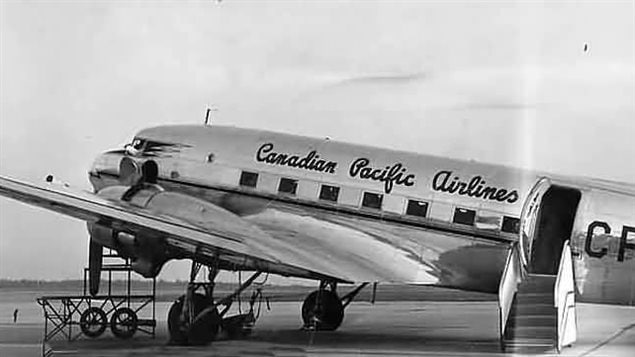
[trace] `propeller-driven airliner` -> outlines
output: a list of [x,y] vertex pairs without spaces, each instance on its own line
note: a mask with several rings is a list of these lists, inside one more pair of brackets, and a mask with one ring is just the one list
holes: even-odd
[[[305,326],[313,330],[336,330],[343,321],[346,306],[366,286],[384,283],[427,285],[498,294],[501,341],[504,347],[547,344],[559,348],[575,342],[575,302],[635,305],[635,184],[569,177],[488,164],[258,130],[210,125],[155,126],[138,132],[126,147],[99,154],[88,173],[93,193],[44,182],[36,184],[0,175],[0,195],[87,221],[90,236],[89,255],[90,294],[98,294],[103,247],[111,248],[132,261],[133,270],[145,277],[157,277],[165,263],[174,259],[190,259],[193,267],[185,294],[172,304],[167,318],[171,342],[182,344],[203,344],[213,341],[232,301],[262,273],[316,280],[318,289],[305,298],[300,314]],[[221,298],[214,296],[213,283],[221,270],[253,272],[233,294]],[[353,283],[358,287],[342,297],[336,287]],[[205,267],[207,285],[194,282]]]

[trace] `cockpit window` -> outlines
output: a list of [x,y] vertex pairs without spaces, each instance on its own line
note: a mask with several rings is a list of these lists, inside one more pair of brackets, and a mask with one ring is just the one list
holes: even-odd
[[167,157],[179,154],[182,149],[190,146],[185,144],[169,142],[156,141],[144,138],[135,137],[130,144],[125,145],[125,150],[128,155],[136,156],[138,155],[146,157]]
[[135,138],[130,145],[131,145],[132,148],[138,151],[142,150],[145,143],[145,140],[137,138]]
[[131,143],[125,145],[125,150],[128,155],[137,155],[141,153],[143,151],[146,144],[146,140],[138,138],[134,138]]

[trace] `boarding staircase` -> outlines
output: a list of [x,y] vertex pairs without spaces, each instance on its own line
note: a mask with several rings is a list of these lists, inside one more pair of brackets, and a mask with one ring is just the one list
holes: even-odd
[[560,352],[563,347],[571,345],[576,339],[577,335],[573,270],[570,247],[567,240],[563,248],[558,274],[554,275],[528,274],[520,261],[518,244],[515,244],[509,254],[499,290],[500,330],[501,346],[504,352],[537,353],[553,350]]

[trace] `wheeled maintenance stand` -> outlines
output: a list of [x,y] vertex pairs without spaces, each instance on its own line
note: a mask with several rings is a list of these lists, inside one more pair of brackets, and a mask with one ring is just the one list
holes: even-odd
[[[96,338],[102,335],[109,328],[114,336],[123,339],[129,339],[138,332],[146,334],[154,338],[156,327],[155,307],[156,287],[156,279],[152,278],[151,285],[141,291],[137,289],[133,291],[131,282],[132,268],[129,259],[122,258],[110,249],[105,249],[102,260],[102,278],[107,274],[107,279],[102,279],[102,294],[91,296],[88,292],[88,283],[89,269],[84,268],[83,294],[74,296],[43,296],[37,299],[38,304],[42,306],[45,320],[42,353],[47,356],[48,342],[54,339],[64,339],[70,342],[84,336],[91,338]],[[123,279],[112,279],[118,276],[124,275]]]

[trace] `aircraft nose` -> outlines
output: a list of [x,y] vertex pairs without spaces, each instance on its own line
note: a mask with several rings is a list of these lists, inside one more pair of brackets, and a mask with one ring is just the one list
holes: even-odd
[[118,174],[119,168],[119,162],[121,159],[121,153],[110,151],[109,152],[105,152],[97,156],[94,160],[89,170],[90,175],[110,174]]
[[105,152],[95,158],[88,172],[89,178],[96,192],[103,187],[113,184],[112,179],[117,180],[119,176],[120,166],[120,162],[122,159],[123,151],[119,150],[115,150],[111,151]]

